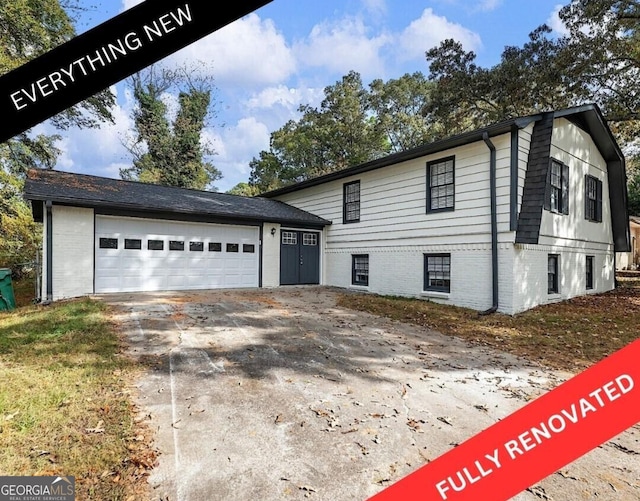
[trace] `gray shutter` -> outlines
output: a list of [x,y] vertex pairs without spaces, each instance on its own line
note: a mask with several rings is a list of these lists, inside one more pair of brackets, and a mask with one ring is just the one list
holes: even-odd
[[562,178],[561,182],[562,186],[561,194],[562,214],[569,214],[569,169],[568,165],[562,164]]

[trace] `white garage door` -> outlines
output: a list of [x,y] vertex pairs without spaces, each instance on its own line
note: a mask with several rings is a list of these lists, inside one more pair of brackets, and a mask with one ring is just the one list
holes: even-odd
[[181,222],[107,216],[96,216],[95,229],[96,233],[95,252],[95,293],[250,287],[258,287],[259,259],[259,229],[255,227]]

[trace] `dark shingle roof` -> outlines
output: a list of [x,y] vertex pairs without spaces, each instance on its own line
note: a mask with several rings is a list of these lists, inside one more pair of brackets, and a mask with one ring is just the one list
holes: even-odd
[[52,170],[31,169],[27,174],[24,191],[26,200],[50,200],[55,203],[106,209],[120,209],[150,213],[178,214],[251,222],[269,222],[287,224],[307,225],[317,227],[328,225],[329,221],[279,201],[260,197],[250,197],[156,185]]

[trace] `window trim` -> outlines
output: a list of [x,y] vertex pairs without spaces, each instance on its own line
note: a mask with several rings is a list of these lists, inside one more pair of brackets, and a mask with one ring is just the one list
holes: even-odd
[[[449,294],[451,291],[451,253],[425,253],[423,256],[423,291],[428,292],[436,292]],[[428,267],[429,263],[429,258],[442,258],[444,257],[449,258],[448,268],[449,282],[448,286],[431,286],[429,283],[429,271]]]
[[595,255],[585,255],[585,290],[594,290],[595,278],[594,272],[595,268]]
[[[343,184],[343,223],[348,224],[360,222],[361,210],[361,185],[360,180],[356,180]],[[358,186],[357,196],[357,200],[347,201],[347,193],[349,186]],[[353,204],[354,206],[357,202],[357,218],[348,219],[347,214],[348,216],[349,211],[348,207]]]
[[[603,184],[601,180],[592,175],[586,174],[585,177],[585,189],[584,193],[585,201],[585,220],[592,222],[602,222]],[[590,182],[594,182],[595,194],[595,198],[593,199],[589,197],[589,186]],[[591,208],[590,206],[593,202],[593,217],[591,217]]]
[[[426,213],[433,213],[455,211],[455,197],[456,193],[455,186],[455,155],[450,156],[427,162],[426,171]],[[452,164],[452,182],[442,185],[438,185],[438,187],[452,185],[453,187],[453,205],[449,207],[450,206],[439,208],[432,208],[432,196],[431,173],[431,168],[435,165],[445,163],[450,161]]]
[[[544,208],[552,213],[562,215],[569,215],[569,187],[570,179],[569,166],[566,164],[555,158],[550,158],[547,174],[545,193]],[[554,164],[558,165],[560,172],[560,187],[552,187],[551,181],[552,177],[552,168]],[[558,198],[557,207],[552,207],[551,200],[552,190],[558,189]]]
[[[352,277],[351,284],[355,286],[363,286],[367,287],[369,284],[369,254],[352,254]],[[356,265],[356,258],[366,258],[366,266],[367,264],[366,273],[366,280],[362,281],[363,280],[357,280]]]
[[[551,295],[560,293],[560,279],[559,275],[560,271],[560,254],[548,254],[547,259],[547,294]],[[551,288],[549,285],[549,280],[551,273],[549,270],[549,266],[551,258],[555,259],[553,274],[553,282]]]

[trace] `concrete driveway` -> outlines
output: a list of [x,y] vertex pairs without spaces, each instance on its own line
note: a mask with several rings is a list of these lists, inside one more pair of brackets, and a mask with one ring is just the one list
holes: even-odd
[[[527,403],[531,399],[570,377],[486,348],[474,347],[435,332],[335,306],[336,290],[318,286],[275,289],[108,295],[101,298],[115,306],[133,352],[151,367],[137,383],[141,408],[155,434],[161,461],[150,477],[155,501],[274,501],[308,499],[326,501],[363,501]],[[519,500],[640,500],[639,430],[631,429],[515,498]]]

